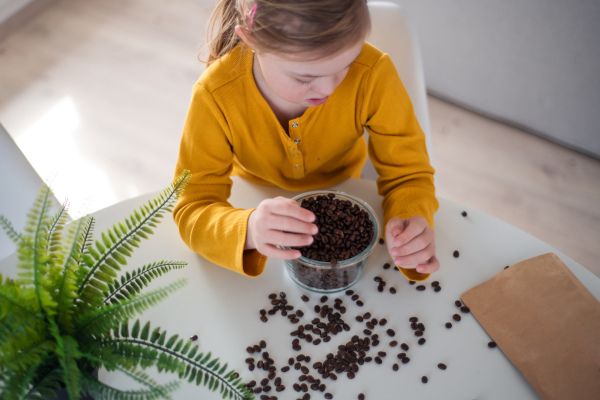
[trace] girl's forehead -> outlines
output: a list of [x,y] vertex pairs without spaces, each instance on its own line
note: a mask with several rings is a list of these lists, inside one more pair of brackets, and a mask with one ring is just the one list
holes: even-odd
[[306,75],[323,76],[333,74],[350,65],[360,54],[364,41],[360,41],[352,45],[344,48],[333,54],[329,54],[325,55],[313,52],[295,53],[275,53],[265,54],[267,59],[288,72],[301,75]]

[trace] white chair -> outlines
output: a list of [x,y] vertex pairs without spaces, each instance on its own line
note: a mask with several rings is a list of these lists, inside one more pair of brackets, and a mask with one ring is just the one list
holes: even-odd
[[[430,125],[425,82],[421,56],[415,32],[402,8],[396,3],[382,1],[368,2],[372,25],[370,34],[366,40],[389,55],[396,68],[401,79],[411,99],[416,116],[426,137],[426,143],[430,159],[433,165]],[[368,158],[362,172],[363,178],[374,179],[378,177],[372,164]]]
[[[23,232],[26,220],[26,214],[30,209],[43,185],[43,181],[25,157],[4,127],[0,123],[0,186],[2,193],[0,197],[0,214],[4,215],[18,232]],[[0,228],[0,261],[16,251],[16,245],[9,239],[4,230]],[[52,198],[57,210],[58,200]]]

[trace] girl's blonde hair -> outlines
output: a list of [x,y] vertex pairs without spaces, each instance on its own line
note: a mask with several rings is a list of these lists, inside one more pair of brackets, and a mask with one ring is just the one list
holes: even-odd
[[321,55],[334,53],[365,38],[370,29],[370,18],[366,0],[220,0],[212,14],[208,26],[208,38],[207,42],[208,56],[206,63],[210,64],[229,52],[239,43],[240,39],[235,32],[235,25],[241,25],[249,30],[256,48],[268,52],[278,52],[285,51],[293,54],[305,52],[316,52]]

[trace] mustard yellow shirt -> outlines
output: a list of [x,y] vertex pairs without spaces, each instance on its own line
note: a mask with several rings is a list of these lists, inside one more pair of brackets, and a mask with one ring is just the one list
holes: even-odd
[[[289,137],[257,88],[252,74],[253,54],[243,43],[205,70],[193,88],[193,95],[183,131],[175,174],[185,169],[191,171],[192,177],[177,205],[173,214],[184,242],[193,250],[214,263],[249,276],[257,276],[264,271],[266,257],[257,251],[244,251],[248,217],[253,210],[237,209],[227,202],[232,184],[231,175],[239,175],[251,181],[297,191],[304,191],[331,186],[351,177],[360,178],[362,167],[368,154],[379,176],[377,180],[378,192],[383,197],[384,227],[391,217],[407,218],[416,215],[423,216],[433,228],[433,215],[438,207],[433,180],[434,171],[429,162],[424,135],[414,114],[410,99],[389,57],[366,42],[358,58],[351,65],[346,77],[324,104],[308,108],[301,117],[289,121]],[[402,270],[409,279],[422,280],[428,276]],[[370,134],[368,147],[363,136],[363,126]]]

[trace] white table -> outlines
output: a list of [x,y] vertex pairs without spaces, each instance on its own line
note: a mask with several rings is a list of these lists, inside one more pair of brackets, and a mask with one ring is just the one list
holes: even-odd
[[[256,278],[247,278],[213,264],[188,249],[181,239],[172,218],[168,216],[149,241],[145,241],[129,263],[132,268],[157,260],[180,260],[190,263],[184,269],[171,272],[152,284],[158,287],[183,276],[189,279],[189,284],[143,315],[142,320],[151,319],[154,325],[185,337],[199,335],[200,351],[211,351],[238,371],[245,381],[260,380],[267,375],[261,370],[247,371],[245,348],[265,339],[271,357],[275,359],[278,370],[299,353],[311,356],[311,363],[322,361],[328,352],[336,353],[338,345],[348,342],[353,334],[363,337],[364,325],[353,318],[370,311],[374,317],[388,319],[387,325],[373,330],[380,335],[381,345],[370,348],[370,356],[380,350],[388,353],[380,366],[372,362],[362,366],[353,380],[340,373],[337,381],[322,380],[335,399],[352,400],[361,392],[369,399],[383,400],[404,397],[414,399],[536,399],[537,394],[499,348],[488,349],[489,337],[472,315],[460,313],[454,304],[463,292],[495,275],[508,265],[548,252],[556,253],[592,293],[600,300],[600,279],[564,254],[525,232],[479,211],[440,198],[440,208],[435,217],[437,254],[441,264],[440,271],[427,281],[425,292],[418,291],[397,271],[381,268],[390,259],[385,246],[379,245],[370,258],[364,277],[352,288],[366,304],[361,309],[343,292],[329,296],[329,306],[339,296],[348,310],[343,317],[352,329],[332,337],[331,341],[317,346],[304,342],[300,353],[292,350],[290,332],[298,328],[281,315],[270,317],[267,323],[259,321],[259,309],[270,309],[269,293],[285,292],[289,303],[305,312],[302,323],[307,323],[316,316],[313,309],[321,295],[300,289],[287,275],[283,261],[269,259],[264,274]],[[235,178],[230,203],[239,208],[254,208],[262,199],[279,195],[290,197],[297,194]],[[351,179],[332,188],[359,196],[371,205],[382,220],[381,201],[373,181]],[[121,220],[153,195],[127,201],[97,212],[97,236],[107,227]],[[395,329],[395,340],[409,344],[410,364],[401,364],[398,372],[391,370],[400,348],[390,349],[387,328]],[[277,372],[287,389],[283,393],[269,392],[281,399],[295,399],[302,396],[292,388],[300,373],[293,368],[287,373]],[[219,398],[204,388],[183,382],[174,399]],[[424,345],[419,345],[407,319],[416,315],[426,326]],[[119,374],[100,371],[100,379],[116,386],[129,386],[130,382]],[[396,287],[397,293],[377,292],[374,276],[382,276],[387,283],[386,289]],[[177,379],[174,374],[153,375],[159,383]],[[442,287],[440,292],[434,292],[429,283],[437,279]],[[323,399],[323,393],[311,392],[311,399]],[[451,319],[456,312],[463,317],[459,323]],[[436,367],[439,362],[449,366],[444,372]],[[299,299],[305,293],[311,298],[307,304]],[[428,384],[421,383],[421,376],[428,376]],[[444,327],[446,322],[453,322],[451,330]],[[461,254],[457,259],[452,255],[456,249]],[[321,378],[310,366],[312,376]],[[467,218],[460,215],[463,210],[468,212]],[[6,270],[7,261],[1,267]]]

